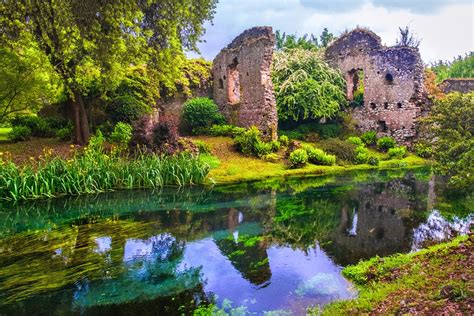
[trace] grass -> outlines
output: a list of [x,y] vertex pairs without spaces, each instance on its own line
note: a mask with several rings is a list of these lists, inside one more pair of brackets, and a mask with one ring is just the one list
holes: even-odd
[[32,157],[31,162],[24,165],[17,165],[7,157],[0,156],[0,199],[9,200],[21,200],[32,199],[62,195],[76,195],[101,192],[119,189],[150,188],[155,188],[167,185],[176,185],[181,186],[202,183],[206,177],[210,167],[209,164],[187,154],[182,154],[174,156],[160,156],[142,153],[132,158],[126,157],[115,151],[110,152],[103,150],[104,137],[96,136],[90,139],[89,146],[82,151],[78,152],[70,159],[66,159],[52,155],[53,150],[46,150],[43,157],[37,160]]
[[[327,305],[322,312],[323,315],[330,315],[365,314],[371,312],[378,314],[444,314],[447,310],[449,314],[460,314],[469,313],[469,301],[473,299],[472,284],[472,259],[474,235],[459,237],[450,242],[433,246],[415,253],[399,254],[384,258],[375,257],[344,269],[343,274],[358,286],[359,295],[355,300],[337,302]],[[320,309],[317,307],[310,310],[310,314],[320,314]]]
[[[246,181],[259,180],[274,177],[303,176],[309,176],[339,173],[354,170],[366,170],[416,167],[426,165],[427,161],[414,155],[410,155],[402,160],[397,159],[381,161],[379,167],[366,164],[360,165],[338,166],[323,166],[308,164],[305,167],[297,169],[291,169],[285,163],[283,157],[277,162],[270,162],[254,157],[247,157],[234,150],[232,145],[233,143],[232,139],[227,137],[207,137],[201,136],[193,138],[203,141],[209,145],[213,154],[218,158],[220,164],[209,173],[208,178],[210,182],[221,183],[232,183]],[[385,158],[385,154],[374,152],[379,156]]]
[[7,141],[8,139],[8,134],[11,130],[11,128],[7,127],[0,127],[0,141]]

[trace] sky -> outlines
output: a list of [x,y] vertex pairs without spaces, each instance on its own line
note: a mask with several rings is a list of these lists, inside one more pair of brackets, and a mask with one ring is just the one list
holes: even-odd
[[[424,62],[429,63],[439,60],[450,60],[454,57],[474,50],[474,0],[219,0],[214,18],[212,23],[206,23],[206,33],[203,38],[204,42],[197,45],[203,58],[211,61],[217,54],[224,47],[243,31],[254,26],[272,26],[274,30],[280,30],[289,34],[295,33],[300,36],[311,33],[319,36],[325,26],[336,36],[346,30],[350,30],[358,26],[368,27],[380,36],[384,44],[390,46],[394,44],[399,33],[398,27],[409,26],[417,35],[421,41],[420,52]],[[189,53],[190,57],[196,57],[195,53]]]

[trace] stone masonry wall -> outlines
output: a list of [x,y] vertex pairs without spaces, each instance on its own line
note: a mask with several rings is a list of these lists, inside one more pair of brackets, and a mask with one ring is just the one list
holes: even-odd
[[467,93],[474,91],[474,78],[455,78],[451,79],[447,79],[443,81],[440,85],[440,89],[445,93],[447,94],[452,92],[456,92]]
[[218,54],[213,62],[213,77],[214,81],[213,96],[221,111],[231,124],[243,127],[257,126],[262,132],[263,136],[269,139],[276,139],[278,120],[276,105],[270,73],[275,41],[275,37],[270,27],[255,27],[244,32]]
[[379,37],[370,31],[363,29],[357,29],[342,36],[326,49],[326,59],[335,67],[341,70],[347,81],[347,96],[350,102],[358,84],[358,78],[356,74],[363,72],[364,96],[364,103],[353,108],[352,113],[358,127],[361,131],[376,130],[379,136],[393,136],[400,144],[410,144],[413,138],[417,136],[417,119],[422,115],[423,109],[422,105],[424,93],[423,78],[423,64],[417,49],[408,47],[386,47],[382,45]]

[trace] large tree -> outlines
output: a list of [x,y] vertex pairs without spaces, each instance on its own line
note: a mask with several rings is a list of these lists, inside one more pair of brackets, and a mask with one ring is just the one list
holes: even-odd
[[85,144],[89,138],[89,125],[83,97],[92,84],[99,82],[102,87],[117,84],[118,78],[123,78],[123,70],[132,64],[146,64],[161,89],[172,90],[174,84],[181,74],[181,66],[185,59],[184,50],[196,50],[196,44],[204,32],[203,23],[212,18],[217,0],[0,0],[0,40],[3,46],[14,47],[22,38],[31,38],[45,54],[63,83],[68,99],[68,107],[73,119],[75,134],[75,141],[80,144]]

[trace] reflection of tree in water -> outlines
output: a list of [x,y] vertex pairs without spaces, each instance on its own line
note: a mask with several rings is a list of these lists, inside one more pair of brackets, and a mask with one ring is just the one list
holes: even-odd
[[213,240],[223,255],[228,258],[232,264],[243,277],[253,284],[259,286],[264,286],[271,278],[271,272],[266,247],[261,236],[254,236],[246,234],[238,234],[237,228],[243,219],[242,214],[235,209],[229,209],[228,216],[228,230],[233,233],[225,238],[220,238]]
[[160,296],[167,296],[179,293],[183,291],[195,288],[201,283],[200,276],[200,268],[181,268],[180,265],[183,259],[184,243],[178,241],[169,234],[163,234],[144,240],[138,240],[128,239],[125,247],[124,262],[125,268],[123,273],[112,278],[105,278],[89,282],[85,281],[78,285],[78,289],[74,295],[75,299],[74,305],[77,307],[86,308],[103,305],[121,304],[133,301],[148,301]]

